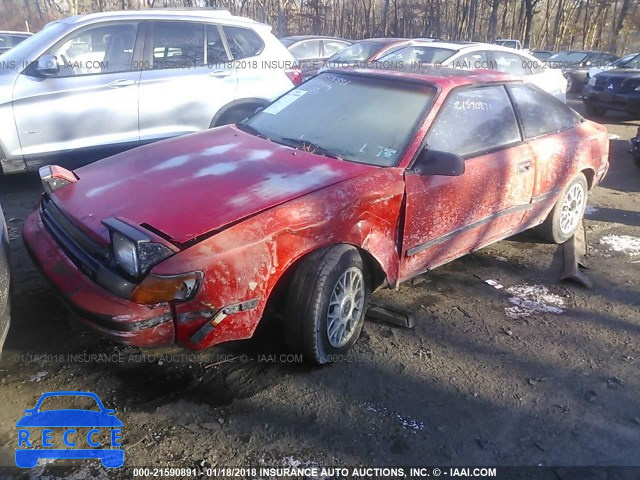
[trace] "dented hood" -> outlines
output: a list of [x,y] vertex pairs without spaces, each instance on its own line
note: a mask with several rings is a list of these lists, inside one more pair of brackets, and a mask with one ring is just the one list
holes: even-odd
[[153,144],[120,154],[76,170],[79,181],[60,189],[53,194],[54,201],[69,219],[101,243],[108,243],[108,230],[100,223],[105,218],[120,217],[134,224],[150,226],[177,243],[183,243],[305,194],[367,172],[375,167],[328,158],[283,146],[243,132],[231,125],[213,130]]

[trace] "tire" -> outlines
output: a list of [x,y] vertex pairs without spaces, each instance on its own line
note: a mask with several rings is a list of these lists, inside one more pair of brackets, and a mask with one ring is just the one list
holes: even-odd
[[567,92],[570,93],[574,92],[576,88],[576,79],[572,76],[574,75],[568,75],[565,77],[567,81]]
[[345,354],[357,340],[361,332],[370,295],[370,285],[361,255],[355,247],[348,245],[334,245],[314,252],[301,261],[295,271],[290,285],[286,308],[285,335],[288,348],[293,352],[302,354],[305,361],[320,364],[330,363],[335,360],[335,356]]
[[562,244],[568,240],[573,236],[581,222],[587,204],[588,186],[585,176],[581,172],[566,186],[561,195],[546,219],[538,228],[538,233],[547,241],[551,243]]
[[584,102],[585,108],[587,115],[592,116],[598,116],[596,117],[604,116],[608,110],[604,107],[594,105],[590,102]]
[[258,107],[257,106],[251,107],[244,106],[240,107],[233,108],[225,113],[213,123],[209,126],[212,128],[224,125],[233,124],[237,123],[248,117],[252,115]]

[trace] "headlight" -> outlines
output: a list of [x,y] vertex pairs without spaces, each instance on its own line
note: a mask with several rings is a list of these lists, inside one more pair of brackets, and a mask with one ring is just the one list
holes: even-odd
[[635,91],[640,91],[640,85],[633,90]]
[[590,77],[587,84],[591,86],[595,86],[596,82],[595,75],[594,77]]
[[132,277],[137,277],[140,271],[139,267],[137,249],[136,245],[131,241],[118,232],[112,232],[111,236],[112,240],[113,251],[117,264],[121,268]]
[[130,225],[116,218],[103,219],[103,224],[109,228],[111,236],[111,243],[114,257],[117,264],[120,269],[129,276],[133,278],[139,278],[147,274],[151,268],[174,253],[169,247],[157,242],[153,242],[151,238],[142,232]]

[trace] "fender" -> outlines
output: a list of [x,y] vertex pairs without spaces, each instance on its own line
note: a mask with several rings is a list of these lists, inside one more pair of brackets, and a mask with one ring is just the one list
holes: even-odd
[[220,108],[211,121],[210,128],[214,127],[222,116],[229,111],[235,108],[244,107],[255,106],[255,108],[263,107],[271,103],[269,100],[262,98],[243,98],[231,102]]

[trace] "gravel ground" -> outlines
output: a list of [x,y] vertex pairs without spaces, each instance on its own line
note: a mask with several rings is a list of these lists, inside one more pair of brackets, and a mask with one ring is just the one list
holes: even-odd
[[[402,329],[370,321],[351,355],[335,365],[316,369],[286,355],[277,319],[266,319],[254,338],[196,354],[176,348],[149,351],[117,345],[72,322],[68,314],[29,259],[21,241],[21,224],[38,200],[40,186],[35,174],[0,178],[0,200],[9,223],[16,291],[13,321],[0,365],[0,465],[7,476],[102,478],[123,474],[102,469],[97,461],[70,461],[60,470],[44,464],[27,473],[12,468],[17,435],[16,422],[46,390],[80,390],[96,392],[124,423],[123,438],[126,466],[359,465],[640,465],[640,285],[637,273],[640,260],[640,172],[627,153],[627,142],[639,124],[622,116],[608,115],[604,120],[611,135],[611,170],[604,183],[591,194],[586,223],[590,250],[588,275],[595,285],[591,291],[559,280],[563,255],[553,246],[539,243],[534,234],[525,233],[446,265],[395,290],[376,293],[376,300],[414,311],[416,328]],[[484,282],[491,278],[505,287],[499,290]]]

